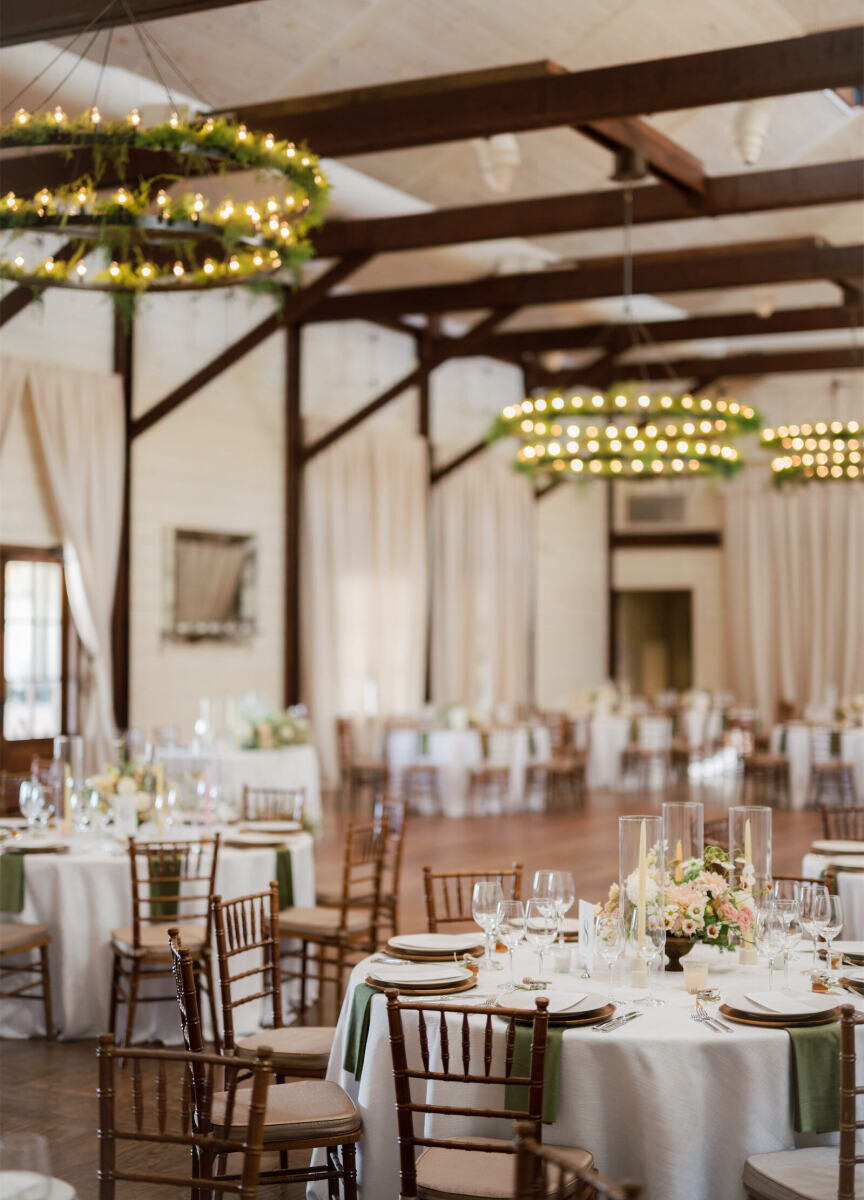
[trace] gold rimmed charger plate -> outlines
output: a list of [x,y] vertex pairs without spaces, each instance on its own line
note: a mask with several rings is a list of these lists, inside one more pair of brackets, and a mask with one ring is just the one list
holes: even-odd
[[860,978],[856,979],[840,976],[839,981],[840,985],[851,988],[860,995],[864,996],[864,979]]
[[833,1023],[839,1020],[840,1016],[839,1008],[835,1008],[816,1013],[811,1017],[797,1017],[786,1014],[765,1014],[765,1018],[749,1013],[743,1013],[725,1004],[721,1004],[718,1010],[724,1017],[733,1022],[757,1027],[782,1029],[787,1028],[799,1028],[817,1026]]
[[[556,1026],[577,1027],[598,1024],[612,1017],[616,1010],[615,1004],[610,1002],[600,1009],[584,1014],[575,1014],[571,1015],[566,1012],[549,1015],[549,1026]],[[533,1015],[532,1011],[526,1011],[524,1015],[514,1017],[514,1022],[518,1024],[533,1024]],[[537,995],[543,995],[539,991]],[[492,1008],[493,1013],[497,1010]]]
[[281,849],[286,845],[285,839],[274,835],[256,837],[251,834],[248,838],[230,837],[222,839],[222,846],[240,849]]
[[388,946],[385,953],[390,957],[413,963],[453,963],[455,954],[457,958],[465,955],[478,956],[483,953],[483,946],[481,945],[469,950],[462,950],[453,952],[415,953],[393,949]]
[[52,843],[44,845],[32,844],[16,845],[14,841],[7,845],[4,842],[5,853],[12,853],[24,855],[35,854],[64,854],[69,852],[70,846],[64,843]]
[[477,987],[476,975],[472,975],[472,977],[456,984],[440,986],[425,986],[419,987],[403,985],[379,983],[370,976],[365,979],[366,984],[373,989],[382,992],[393,990],[406,997],[438,996],[462,993]]

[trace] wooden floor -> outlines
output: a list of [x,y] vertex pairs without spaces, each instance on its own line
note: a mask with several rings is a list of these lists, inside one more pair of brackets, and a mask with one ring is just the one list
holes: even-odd
[[[420,882],[422,865],[475,868],[517,861],[524,863],[528,884],[535,868],[565,868],[573,871],[578,896],[596,900],[604,897],[610,881],[617,876],[617,815],[659,810],[659,799],[654,795],[648,805],[635,794],[592,796],[584,813],[573,815],[524,814],[456,820],[416,817],[409,819],[405,850],[400,928],[405,932],[426,927]],[[0,1042],[0,1133],[29,1131],[45,1133],[49,1137],[54,1174],[76,1186],[80,1200],[96,1197],[96,1066],[94,1041],[48,1043],[36,1040]],[[774,873],[798,873],[802,858],[819,829],[817,814],[774,812]],[[319,881],[338,879],[339,847],[344,820],[330,799],[325,803],[325,829],[315,855]],[[698,794],[706,806],[706,819],[723,816],[733,798],[716,791]],[[128,1186],[119,1193],[127,1200],[155,1195],[153,1188]],[[274,1189],[266,1189],[264,1196],[274,1197]]]

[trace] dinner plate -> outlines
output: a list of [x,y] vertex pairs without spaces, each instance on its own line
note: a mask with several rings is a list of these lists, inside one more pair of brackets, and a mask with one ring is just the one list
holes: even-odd
[[839,870],[846,869],[860,869],[864,868],[864,854],[860,853],[830,853],[820,852],[821,856],[830,860],[831,864]]
[[64,1181],[54,1178],[50,1179],[50,1189],[46,1195],[44,1190],[45,1177],[30,1171],[6,1170],[0,1172],[0,1195],[5,1200],[28,1200],[32,1196],[45,1197],[45,1200],[74,1200],[75,1194],[74,1188]]
[[455,983],[442,985],[434,983],[423,986],[409,986],[377,982],[372,976],[368,976],[365,981],[368,986],[377,991],[395,990],[409,1000],[426,997],[442,998],[449,995],[458,994],[476,988],[477,984],[476,977],[472,971],[469,978]]
[[15,853],[66,853],[69,849],[69,843],[56,838],[37,838],[25,836],[16,838],[4,844],[5,851]]
[[448,968],[437,964],[433,965],[415,964],[410,965],[394,964],[373,964],[369,971],[370,977],[379,983],[396,986],[430,986],[434,984],[450,985],[462,982],[475,975],[469,969],[455,966]]
[[553,988],[542,991],[527,991],[521,989],[499,993],[494,1007],[517,1009],[532,1013],[535,1009],[535,1002],[538,997],[546,997],[549,1001],[549,1016],[588,1017],[597,1013],[609,1004],[609,998],[605,995]]
[[453,934],[421,933],[413,935],[402,935],[391,937],[387,944],[391,948],[417,954],[427,953],[434,954],[468,952],[482,943],[482,936],[475,933]]
[[818,840],[811,845],[812,852],[822,854],[864,854],[864,841],[856,840]]
[[779,1030],[795,1028],[806,1028],[826,1025],[840,1020],[840,1010],[836,1007],[816,1014],[810,1018],[797,1018],[789,1016],[783,1017],[778,1016],[773,1018],[766,1012],[762,1016],[746,1015],[732,1008],[727,1004],[719,1004],[718,1013],[728,1021],[742,1025]]
[[285,845],[284,836],[262,833],[245,833],[241,832],[225,837],[222,844],[229,847],[240,848],[279,848]]
[[[856,940],[834,940],[831,942],[832,952],[837,952],[850,957],[864,960],[864,941]],[[824,947],[819,951],[824,953]]]
[[303,828],[301,822],[291,821],[265,821],[255,822],[246,822],[240,826],[239,833],[244,835],[273,834],[284,834],[300,832]]
[[[836,998],[830,998],[809,992],[792,994],[779,992],[769,992],[755,989],[749,993],[738,992],[726,996],[725,1001],[729,1008],[742,1015],[781,1022],[786,1018],[801,1019],[816,1018],[837,1007]],[[777,1009],[771,1008],[771,1004],[777,1005]]]

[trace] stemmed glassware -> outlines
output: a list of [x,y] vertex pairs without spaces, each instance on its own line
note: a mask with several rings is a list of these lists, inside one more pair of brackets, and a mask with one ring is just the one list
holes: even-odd
[[802,887],[799,901],[802,923],[802,927],[812,942],[813,948],[812,964],[806,973],[810,973],[818,968],[818,940],[830,916],[829,895],[826,885],[815,882]]
[[523,939],[525,935],[525,910],[522,901],[503,900],[498,904],[497,913],[497,920],[498,932],[500,938],[507,948],[509,961],[511,987],[516,988],[516,981],[514,971],[514,951]]
[[620,958],[624,950],[626,941],[620,913],[601,911],[595,922],[595,939],[594,948],[609,970],[611,980],[615,964]]
[[539,870],[535,872],[533,884],[533,896],[538,899],[547,899],[554,904],[560,920],[560,936],[563,944],[564,938],[563,923],[565,915],[573,905],[575,898],[575,885],[572,873],[567,871],[553,870]]
[[646,995],[633,1003],[643,1007],[656,1007],[663,1006],[665,1002],[653,994],[651,986],[651,969],[654,963],[662,960],[665,947],[665,927],[661,920],[649,917],[647,921],[643,939],[640,945],[638,934],[638,911],[634,909],[629,934],[635,952],[645,965],[647,981]]
[[556,905],[549,900],[533,898],[528,901],[525,908],[525,935],[527,942],[535,948],[538,958],[538,980],[543,977],[543,958],[545,950],[552,946],[558,933],[559,919]]
[[29,832],[34,832],[40,809],[44,803],[44,790],[38,780],[26,779],[21,782],[19,790],[19,805],[22,815],[26,818]]
[[758,910],[755,926],[755,944],[758,955],[768,959],[769,979],[769,990],[773,990],[773,973],[774,961],[779,954],[784,951],[786,942],[786,928],[783,915],[777,908],[774,902],[770,901]]
[[491,950],[491,935],[496,926],[498,909],[504,898],[501,885],[493,881],[479,881],[474,884],[472,896],[472,917],[484,932],[485,946],[483,965],[485,969],[501,969],[499,964],[493,962]]
[[833,979],[831,961],[831,943],[839,935],[843,928],[843,911],[840,896],[828,894],[828,917],[821,931],[826,943],[826,966],[829,974],[829,978]]
[[802,939],[803,931],[798,901],[794,899],[778,899],[773,901],[773,905],[783,918],[785,934],[783,951],[784,961],[784,986],[788,991],[790,987],[789,972],[789,963],[793,952]]

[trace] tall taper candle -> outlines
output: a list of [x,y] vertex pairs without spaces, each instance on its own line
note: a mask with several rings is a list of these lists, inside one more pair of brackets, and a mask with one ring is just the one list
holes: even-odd
[[645,945],[646,919],[647,871],[647,838],[645,821],[641,821],[639,852],[637,910],[637,943],[640,948]]

